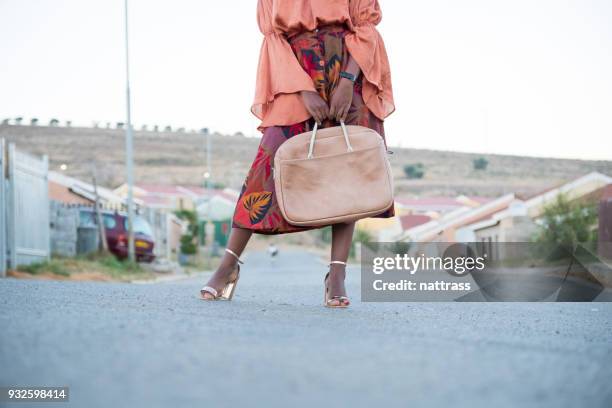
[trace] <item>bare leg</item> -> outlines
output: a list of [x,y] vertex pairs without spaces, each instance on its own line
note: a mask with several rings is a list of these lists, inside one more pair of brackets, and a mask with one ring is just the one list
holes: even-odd
[[[220,265],[215,272],[206,285],[216,289],[219,293],[230,280],[231,275],[235,268],[237,260],[231,253],[224,252]],[[227,248],[233,251],[240,257],[252,235],[252,231],[247,229],[237,228],[232,228],[227,246]],[[207,299],[214,297],[208,292],[203,292],[202,295]]]
[[[355,226],[355,222],[335,224],[332,227],[332,234],[331,261],[339,261],[346,262],[348,258],[354,230]],[[346,292],[344,284],[345,274],[345,266],[340,264],[330,264],[330,273],[328,283],[331,296],[346,296]],[[330,305],[340,305],[340,300],[331,300]],[[348,305],[349,301],[342,301]]]

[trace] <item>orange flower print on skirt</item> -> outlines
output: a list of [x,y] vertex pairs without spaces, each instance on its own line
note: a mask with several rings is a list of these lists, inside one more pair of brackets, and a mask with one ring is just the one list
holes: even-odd
[[[317,227],[302,227],[291,225],[283,218],[275,198],[275,193],[272,166],[275,152],[282,143],[293,136],[311,130],[315,121],[311,119],[303,122],[287,126],[274,126],[265,128],[261,140],[257,153],[242,187],[233,218],[233,227],[249,229],[256,233],[267,234],[279,234],[309,230]],[[311,76],[316,89],[324,100],[328,102],[340,79],[339,74],[348,56],[343,39],[347,29],[342,26],[327,26],[315,31],[302,33],[291,37],[289,41],[295,54],[304,70]],[[376,131],[384,138],[383,122],[371,113],[361,98],[361,75],[354,85],[352,104],[346,118],[346,124],[358,125],[368,127]],[[376,216],[386,218],[394,216],[394,207]],[[321,127],[337,126],[337,123],[326,120]]]
[[249,215],[249,220],[251,224],[256,224],[261,221],[265,217],[270,206],[272,202],[272,192],[264,191],[262,192],[256,192],[247,194],[242,198],[242,202],[245,209]]

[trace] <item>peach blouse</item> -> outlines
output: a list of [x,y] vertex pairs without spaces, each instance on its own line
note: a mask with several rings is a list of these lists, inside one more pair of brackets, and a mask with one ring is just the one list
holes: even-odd
[[264,35],[257,72],[255,97],[251,110],[262,122],[259,129],[271,126],[290,125],[309,119],[310,115],[303,104],[299,92],[305,90],[315,91],[312,79],[300,65],[287,40],[287,35],[305,31],[311,31],[322,25],[333,23],[345,23],[349,31],[345,37],[345,44],[350,54],[359,66],[363,74],[362,96],[366,105],[375,116],[382,120],[394,111],[394,105],[388,59],[383,40],[375,27],[381,20],[382,14],[377,0],[258,0],[257,18],[260,30]]

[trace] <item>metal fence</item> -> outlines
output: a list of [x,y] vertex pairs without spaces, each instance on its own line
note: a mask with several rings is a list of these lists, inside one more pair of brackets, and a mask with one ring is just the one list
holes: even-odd
[[18,150],[13,143],[6,145],[5,141],[1,139],[0,144],[0,212],[0,275],[4,277],[7,267],[13,268],[19,265],[44,261],[50,258],[48,175],[48,160],[46,156],[36,157]]
[[[95,204],[69,204],[50,200],[50,232],[51,252],[55,255],[70,257],[90,252],[97,249],[98,241],[94,244],[83,245],[85,241],[91,241],[86,235],[92,234],[93,238],[99,238],[97,222],[94,217],[90,221],[84,222],[80,215],[84,211],[92,214],[95,208]],[[138,216],[144,218],[151,227],[155,244],[154,253],[157,258],[173,259],[179,250],[180,238],[185,223],[173,214],[162,210],[143,207],[138,210]],[[100,210],[105,214],[118,212],[125,214],[124,209],[105,204],[100,206]],[[94,232],[85,231],[84,228],[94,228]]]
[[155,239],[155,255],[160,258],[172,259],[177,256],[180,244],[180,237],[186,224],[172,213],[144,207],[141,211],[142,216],[148,221],[152,228]]
[[0,138],[0,276],[4,277],[6,273],[7,261],[7,257],[6,210],[6,201],[8,181],[5,176],[6,170],[6,157],[5,140]]

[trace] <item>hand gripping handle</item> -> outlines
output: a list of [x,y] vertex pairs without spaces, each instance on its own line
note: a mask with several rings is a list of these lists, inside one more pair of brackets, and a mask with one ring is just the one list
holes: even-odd
[[[313,158],[314,143],[315,143],[316,134],[318,127],[318,126],[317,122],[315,122],[312,133],[310,141],[309,149],[307,158],[309,159]],[[344,121],[340,121],[340,123],[347,147],[347,152],[352,152],[353,150],[352,146],[351,146],[348,134],[348,132],[345,126]]]

